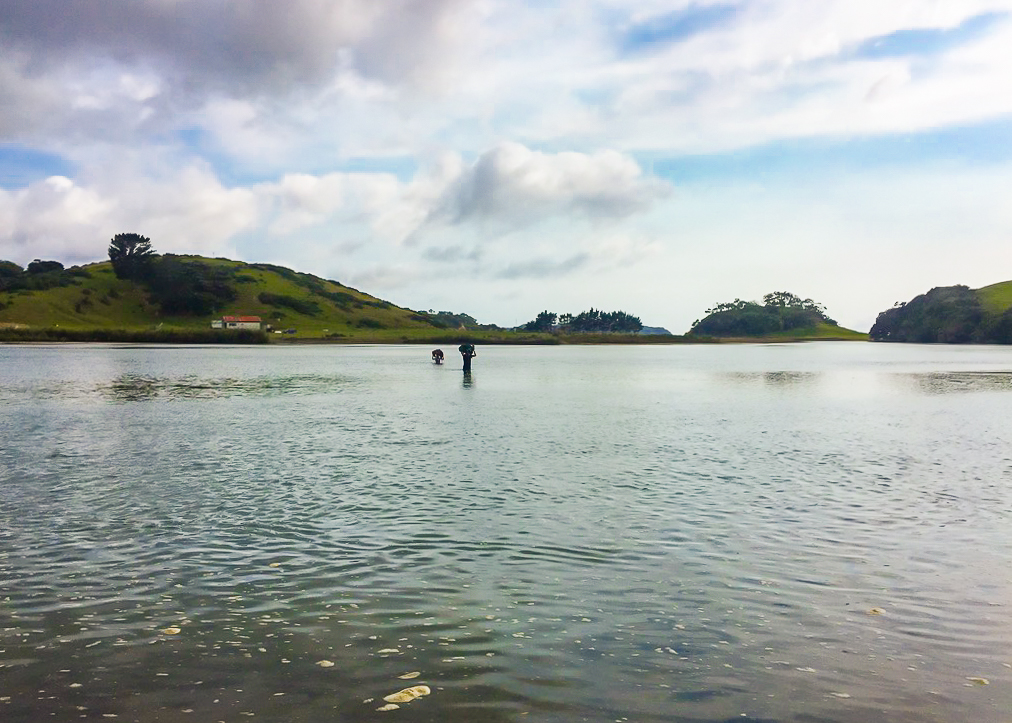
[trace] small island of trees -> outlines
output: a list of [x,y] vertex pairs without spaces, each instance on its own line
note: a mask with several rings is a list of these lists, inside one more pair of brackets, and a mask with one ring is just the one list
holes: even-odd
[[693,323],[689,334],[693,336],[738,337],[756,337],[803,329],[813,329],[821,325],[837,326],[837,322],[827,316],[825,307],[811,299],[803,299],[791,292],[780,291],[766,294],[762,303],[737,299],[731,302],[719,303],[706,311],[707,316]]

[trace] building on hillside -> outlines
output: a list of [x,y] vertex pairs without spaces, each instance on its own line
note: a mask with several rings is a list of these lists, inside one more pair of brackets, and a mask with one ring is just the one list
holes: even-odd
[[262,327],[262,321],[260,316],[224,316],[220,319],[216,319],[211,322],[211,327],[218,329],[247,329],[260,330]]

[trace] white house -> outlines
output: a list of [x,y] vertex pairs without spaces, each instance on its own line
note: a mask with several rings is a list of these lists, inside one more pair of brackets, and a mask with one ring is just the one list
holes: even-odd
[[262,327],[262,321],[260,316],[224,316],[220,319],[216,319],[211,322],[211,328],[238,329],[247,329],[260,330]]

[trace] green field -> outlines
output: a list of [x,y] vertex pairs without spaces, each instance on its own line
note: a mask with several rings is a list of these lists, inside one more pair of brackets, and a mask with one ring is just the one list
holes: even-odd
[[830,340],[853,341],[868,341],[868,334],[837,326],[823,323],[813,328],[792,330],[771,335],[767,339],[771,338],[789,340]]

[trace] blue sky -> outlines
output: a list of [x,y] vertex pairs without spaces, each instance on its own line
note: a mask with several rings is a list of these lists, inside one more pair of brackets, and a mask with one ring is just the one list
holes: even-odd
[[715,302],[786,290],[821,301],[842,324],[867,331],[878,312],[935,286],[962,283],[975,287],[1012,278],[1012,55],[1012,1],[728,0],[568,0],[524,4],[494,0],[221,2],[130,0],[84,3],[38,0],[0,9],[0,217],[0,258],[25,264],[36,257],[80,264],[103,259],[111,235],[132,230],[150,236],[156,250],[276,263],[333,278],[409,308],[454,310],[505,326],[528,321],[543,309],[574,313],[588,308],[621,309],[680,333]]

